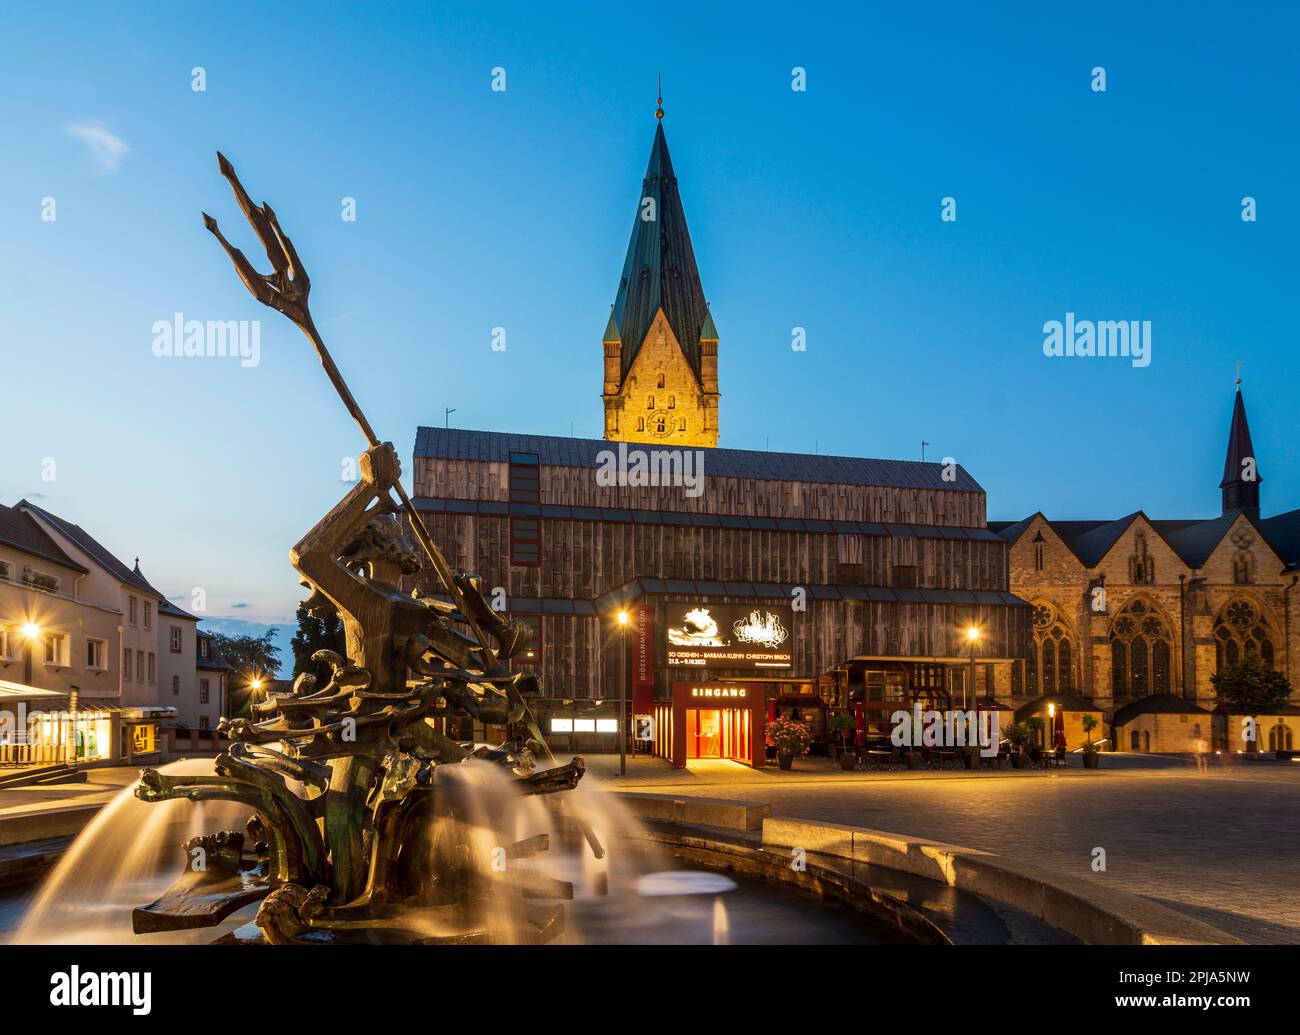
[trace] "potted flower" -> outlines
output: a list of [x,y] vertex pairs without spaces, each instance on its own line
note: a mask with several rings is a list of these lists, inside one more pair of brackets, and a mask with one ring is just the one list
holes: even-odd
[[1045,724],[1043,718],[1037,715],[1033,715],[1024,720],[1023,724],[1028,731],[1028,748],[1029,760],[1036,765],[1041,761],[1043,753],[1042,741]]
[[850,747],[848,743],[849,734],[856,731],[857,724],[854,715],[845,713],[831,717],[828,722],[828,728],[840,736],[840,748],[839,759],[842,769],[846,771],[851,771],[855,769],[858,762],[858,755],[856,747]]
[[779,766],[783,770],[791,770],[794,755],[806,755],[812,740],[811,728],[808,723],[792,719],[778,717],[767,724],[765,732],[767,740],[776,748]]
[[1025,764],[1024,750],[1032,738],[1032,732],[1026,723],[1016,721],[1006,728],[1006,738],[1011,747],[1008,757],[1013,768],[1023,769]]
[[1099,753],[1096,745],[1091,738],[1092,731],[1098,727],[1098,721],[1093,715],[1085,714],[1082,718],[1081,723],[1086,739],[1083,751],[1083,767],[1094,769],[1099,768]]

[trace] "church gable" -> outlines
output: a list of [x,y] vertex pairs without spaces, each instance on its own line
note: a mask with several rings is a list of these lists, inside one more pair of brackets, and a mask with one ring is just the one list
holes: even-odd
[[1282,572],[1285,564],[1245,514],[1239,514],[1202,565],[1199,573],[1211,584],[1226,584],[1247,585],[1257,583],[1278,584],[1282,582]]
[[1014,579],[1031,586],[1062,585],[1074,585],[1085,573],[1084,567],[1065,542],[1042,514],[1038,514],[1030,522],[1012,546],[1010,562]]
[[1188,572],[1186,565],[1144,515],[1140,512],[1095,566],[1096,570],[1105,577],[1107,586],[1175,584],[1179,574]]

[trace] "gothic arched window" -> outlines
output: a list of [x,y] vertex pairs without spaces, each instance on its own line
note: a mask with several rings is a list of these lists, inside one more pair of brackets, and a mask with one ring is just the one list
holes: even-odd
[[1238,599],[1230,602],[1220,613],[1215,622],[1214,631],[1216,646],[1216,670],[1220,670],[1226,665],[1235,664],[1245,654],[1256,653],[1271,669],[1274,665],[1274,640],[1269,621],[1256,605],[1249,601]]
[[1074,686],[1072,659],[1074,655],[1071,628],[1056,607],[1048,602],[1040,601],[1035,604],[1033,619],[1033,640],[1027,665],[1027,692],[1035,694],[1048,694],[1070,691]]
[[1170,624],[1149,604],[1139,599],[1133,601],[1120,611],[1111,623],[1110,638],[1112,661],[1112,693],[1117,700],[1172,692],[1171,664],[1173,640]]

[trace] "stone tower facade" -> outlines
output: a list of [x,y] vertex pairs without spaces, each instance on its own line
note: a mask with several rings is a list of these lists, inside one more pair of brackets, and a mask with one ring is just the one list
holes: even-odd
[[603,339],[604,370],[603,395],[606,440],[694,447],[716,447],[718,434],[718,335],[703,292],[663,128],[659,122],[638,205],[622,276]]

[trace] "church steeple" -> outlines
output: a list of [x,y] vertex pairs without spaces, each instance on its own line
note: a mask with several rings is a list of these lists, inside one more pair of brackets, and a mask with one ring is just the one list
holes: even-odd
[[1238,377],[1223,477],[1220,486],[1222,493],[1222,513],[1243,512],[1258,519],[1260,512],[1260,486],[1262,479],[1259,475],[1241,390],[1241,381]]
[[614,316],[624,345],[623,374],[629,370],[658,311],[662,309],[670,327],[693,370],[699,375],[699,337],[708,311],[662,122],[658,121],[615,302]]
[[717,441],[717,332],[704,295],[664,129],[661,95],[650,157],[638,201],[624,266],[604,339],[604,370],[605,438],[613,440],[715,446]]

